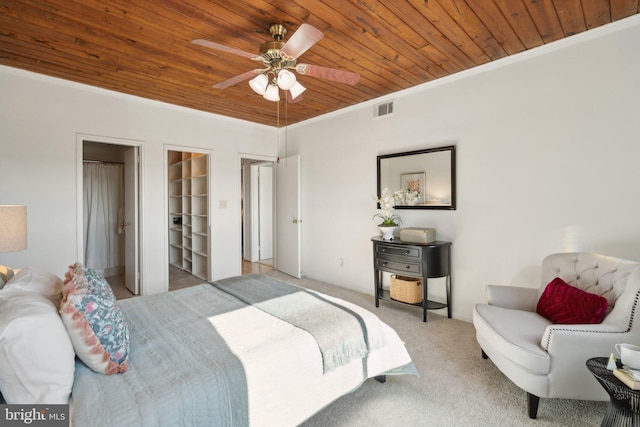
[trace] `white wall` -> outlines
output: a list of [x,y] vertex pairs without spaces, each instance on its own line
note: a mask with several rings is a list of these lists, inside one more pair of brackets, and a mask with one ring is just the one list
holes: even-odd
[[[637,113],[640,96],[640,18],[636,16],[559,42],[377,101],[395,100],[395,114],[372,121],[372,102],[288,128],[288,154],[302,154],[303,270],[306,275],[373,295],[371,236],[377,233],[372,196],[376,191],[376,155],[453,144],[457,146],[458,209],[454,211],[400,211],[406,226],[436,227],[438,239],[453,241],[453,317],[469,320],[474,303],[485,301],[484,284],[491,283],[538,286],[540,259],[552,251],[593,251],[640,261],[640,200],[636,186],[640,179],[640,132]],[[77,133],[143,141],[143,290],[149,294],[166,288],[166,227],[164,145],[213,150],[213,178],[211,199],[214,279],[241,273],[240,155],[269,159],[276,156],[275,129],[86,87],[0,66],[0,204],[24,204],[28,205],[29,249],[20,252],[0,254],[0,263],[16,267],[34,265],[60,274],[77,259]],[[442,297],[440,282],[434,282],[434,297]],[[219,209],[219,200],[228,200],[227,209]]]
[[[77,134],[142,141],[142,213],[144,217],[142,233],[142,285],[144,294],[157,292],[167,288],[166,191],[165,145],[212,150],[211,219],[212,225],[213,279],[241,274],[240,157],[240,153],[276,157],[276,131],[272,128],[88,87],[7,67],[0,67],[0,195],[0,204],[26,204],[28,211],[28,249],[20,252],[0,254],[0,263],[15,267],[31,265],[62,275],[68,266],[78,259],[77,241],[78,225],[76,200],[78,188],[77,175]],[[219,200],[227,200],[227,209],[219,208]]]
[[[288,128],[289,154],[301,154],[303,274],[373,295],[372,251],[370,237],[377,234],[372,195],[376,193],[376,155],[453,144],[457,145],[457,211],[398,211],[405,226],[436,227],[438,239],[452,241],[453,285],[453,317],[470,320],[474,303],[486,301],[484,288],[487,283],[539,286],[539,263],[544,256],[555,251],[591,251],[640,261],[640,129],[638,122],[640,91],[640,19],[635,17],[542,48],[391,97],[382,98],[375,103],[395,99],[394,115],[372,120],[372,103]],[[434,299],[442,295],[442,285],[434,281]],[[344,258],[344,267],[339,266],[339,258]]]

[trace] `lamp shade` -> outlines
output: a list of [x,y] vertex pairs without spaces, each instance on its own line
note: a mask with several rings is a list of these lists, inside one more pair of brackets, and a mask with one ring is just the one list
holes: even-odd
[[291,98],[291,99],[295,99],[296,98],[303,93],[306,89],[306,88],[296,81],[295,83],[290,90]]
[[265,92],[263,96],[267,100],[276,102],[280,100],[279,91],[278,85],[270,84],[267,87]]
[[253,91],[260,95],[264,95],[266,88],[268,84],[268,79],[266,75],[262,74],[259,74],[248,82]]
[[277,78],[277,84],[280,88],[284,90],[288,90],[292,88],[296,82],[296,77],[294,73],[285,69],[279,71]]
[[26,206],[22,205],[0,205],[0,252],[9,252],[23,250],[27,248],[27,217]]

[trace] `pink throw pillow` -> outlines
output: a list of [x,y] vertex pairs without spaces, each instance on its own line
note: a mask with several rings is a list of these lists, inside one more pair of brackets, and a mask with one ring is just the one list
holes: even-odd
[[63,298],[60,310],[61,317],[77,356],[90,368],[98,373],[111,374],[126,372],[128,368],[129,342],[129,334],[127,322],[117,303],[109,284],[93,270],[79,263],[70,266],[65,276],[63,291]]
[[578,288],[569,285],[560,278],[557,277],[548,284],[540,298],[537,305],[536,312],[556,324],[594,324],[601,323],[605,316],[608,306],[608,301],[604,297],[586,292]]

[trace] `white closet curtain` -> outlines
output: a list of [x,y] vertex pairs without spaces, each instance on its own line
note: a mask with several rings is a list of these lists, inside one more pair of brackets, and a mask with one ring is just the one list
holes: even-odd
[[106,273],[107,269],[112,269],[124,265],[124,246],[123,231],[120,225],[122,218],[120,218],[124,201],[124,166],[120,164],[109,164],[86,162],[83,164],[84,208],[84,262],[86,266],[91,268],[102,274]]

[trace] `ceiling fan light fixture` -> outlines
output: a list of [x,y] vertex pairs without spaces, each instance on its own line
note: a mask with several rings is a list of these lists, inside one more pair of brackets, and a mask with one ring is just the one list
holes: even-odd
[[264,91],[263,97],[268,100],[276,102],[280,101],[279,89],[277,85],[273,84],[269,84],[266,88],[265,93]]
[[289,90],[291,95],[291,99],[295,99],[296,98],[303,93],[306,89],[306,88],[296,81],[293,86]]
[[297,83],[295,74],[288,70],[283,69],[279,71],[277,78],[277,84],[281,89],[285,90],[289,90]]
[[259,74],[248,82],[253,91],[260,95],[264,95],[265,92],[267,88],[268,82],[269,84],[268,79],[266,75],[264,74]]

